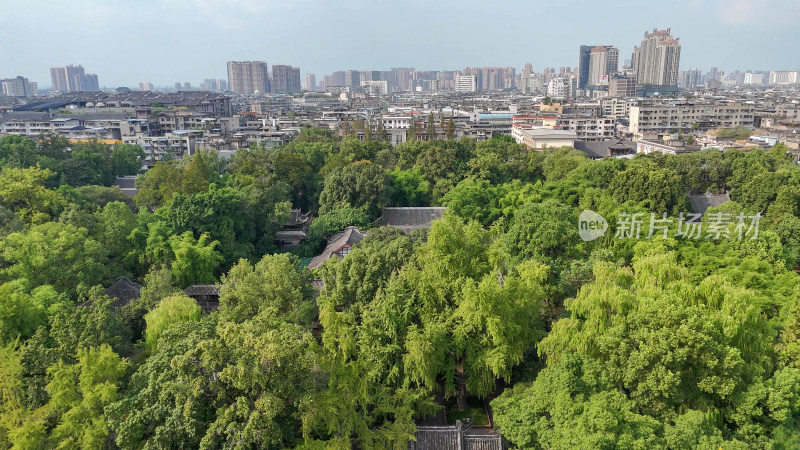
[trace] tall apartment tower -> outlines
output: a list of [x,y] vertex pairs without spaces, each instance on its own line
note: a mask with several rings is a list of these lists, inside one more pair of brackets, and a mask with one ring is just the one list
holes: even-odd
[[530,77],[533,72],[533,67],[532,63],[526,63],[524,66],[522,73],[522,79],[526,79]]
[[611,74],[618,71],[619,61],[619,51],[616,47],[610,46],[595,46],[590,52],[587,86],[594,86],[607,85]]
[[641,45],[634,49],[632,57],[632,63],[636,76],[637,84],[661,86],[676,86],[678,81],[679,63],[681,46],[679,40],[672,36],[669,28],[662,30],[654,29],[652,33],[645,32]]
[[230,61],[227,63],[228,73],[228,85],[230,90],[235,93],[247,94],[251,94],[257,91],[264,93],[270,92],[270,85],[267,61]]
[[277,93],[287,93],[289,94],[301,92],[300,73],[300,69],[287,65],[272,65],[272,92]]
[[65,67],[54,67],[50,69],[51,73],[52,89],[63,92],[84,91],[95,91],[99,90],[99,82],[96,74],[86,74],[82,65],[75,66],[69,65]]
[[579,49],[578,74],[578,89],[583,89],[587,86],[589,77],[589,70],[591,50],[597,46],[590,45],[581,45]]
[[308,73],[307,75],[306,73],[306,80],[305,89],[308,91],[312,91],[316,90],[317,85],[316,81],[315,74]]
[[394,91],[398,90],[401,91],[405,91],[409,89],[412,78],[412,73],[416,72],[414,67],[408,67],[406,68],[391,68],[392,76],[392,86],[390,86],[391,90]]
[[0,79],[0,94],[15,97],[32,97],[38,95],[38,86],[36,82],[30,82],[26,77],[19,76],[9,79]]

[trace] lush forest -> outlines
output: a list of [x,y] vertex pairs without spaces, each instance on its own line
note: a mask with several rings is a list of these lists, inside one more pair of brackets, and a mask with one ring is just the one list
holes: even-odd
[[[58,137],[0,138],[0,448],[309,448],[407,448],[418,423],[439,416],[468,417],[482,401],[490,402],[495,428],[518,448],[663,448],[788,449],[800,446],[800,169],[781,144],[768,151],[708,150],[688,154],[593,161],[571,148],[531,151],[509,139],[407,142],[395,148],[375,137],[341,139],[319,129],[306,129],[290,144],[270,150],[254,146],[225,161],[210,151],[158,163],[137,180],[138,194],[133,200],[111,186],[117,176],[138,173],[144,154],[137,146],[70,143]],[[704,218],[728,218],[716,233],[680,234],[678,219],[648,239],[655,218],[689,216],[688,193],[729,193],[731,201],[709,209]],[[446,214],[429,229],[407,234],[376,221],[386,206],[447,206]],[[351,224],[369,232],[342,260],[333,258],[312,273],[306,259],[319,253],[329,236]],[[308,241],[292,252],[279,251],[272,241],[293,207],[315,214]],[[219,309],[207,314],[182,291],[191,284],[222,284]],[[121,275],[143,285],[139,298],[119,308],[102,292]],[[593,210],[608,219],[610,230],[597,240],[582,241],[577,220],[582,210]],[[640,213],[643,221],[640,239],[617,237],[617,218]],[[758,227],[738,236],[736,217],[759,214]]]

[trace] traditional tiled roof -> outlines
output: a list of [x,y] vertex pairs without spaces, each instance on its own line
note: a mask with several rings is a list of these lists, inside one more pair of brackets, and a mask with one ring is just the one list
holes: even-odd
[[192,297],[197,296],[220,296],[220,285],[191,285],[185,289],[184,293],[188,296]]
[[361,232],[356,226],[351,226],[333,236],[328,242],[328,244],[321,254],[312,259],[308,267],[312,269],[319,267],[323,264],[337,252],[346,246],[351,246],[363,240],[366,236],[366,232]]
[[728,193],[718,194],[714,194],[707,192],[705,194],[697,195],[688,195],[693,212],[704,214],[709,207],[716,207],[730,200]]
[[419,228],[429,228],[434,220],[441,218],[446,208],[442,207],[393,207],[389,208],[384,208],[381,220],[382,224],[399,228],[408,233]]
[[611,139],[613,140],[597,141],[576,141],[574,147],[575,149],[583,152],[591,158],[603,158],[622,153],[625,154],[634,152],[634,147],[632,143]]
[[139,297],[141,289],[141,285],[130,280],[126,277],[122,276],[116,279],[114,283],[104,290],[104,294],[115,299],[110,306],[115,309],[129,304],[134,299]]

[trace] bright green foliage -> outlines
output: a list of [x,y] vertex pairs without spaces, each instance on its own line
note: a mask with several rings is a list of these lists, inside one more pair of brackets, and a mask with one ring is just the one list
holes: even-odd
[[42,169],[38,167],[32,167],[23,169],[7,168],[0,170],[0,205],[13,210],[25,223],[42,223],[54,216],[63,206],[63,200],[54,192],[45,187],[44,182],[55,175],[49,169]]
[[369,226],[369,218],[363,209],[355,208],[348,206],[341,206],[315,218],[308,229],[307,236],[308,240],[306,244],[314,255],[315,255],[324,248],[325,240],[333,235],[349,226],[356,226],[363,230]]
[[640,203],[651,211],[658,213],[666,212],[672,215],[677,215],[678,211],[683,210],[686,202],[684,187],[680,178],[676,172],[668,169],[661,169],[650,164],[631,164],[631,166],[616,177],[609,188],[617,202],[633,202]]
[[20,278],[0,285],[0,346],[8,345],[17,338],[26,339],[31,337],[39,327],[47,324],[49,316],[55,314],[60,306],[60,297],[51,286],[40,286],[32,290],[27,287],[27,280]]
[[178,322],[165,329],[159,338],[160,345],[153,352],[136,370],[131,377],[127,389],[117,402],[108,407],[107,418],[116,433],[116,444],[123,448],[167,448],[173,446],[184,448],[198,448],[200,440],[214,415],[213,395],[217,392],[216,384],[208,377],[203,376],[196,347],[201,342],[215,338],[215,323],[206,317],[199,322]]
[[254,247],[241,238],[244,231],[245,217],[237,213],[243,209],[239,196],[233,188],[221,188],[211,185],[207,191],[192,195],[176,194],[166,206],[159,209],[156,215],[164,221],[170,235],[179,235],[189,231],[194,236],[208,235],[210,239],[219,242],[219,249],[225,261],[231,264],[241,258],[252,256]]
[[40,358],[47,357],[50,349],[54,350],[58,360],[71,361],[75,359],[79,349],[94,348],[109,344],[118,355],[129,356],[132,350],[131,333],[122,320],[121,315],[118,311],[111,308],[112,298],[103,295],[101,287],[97,286],[89,290],[88,295],[79,299],[78,305],[61,308],[57,313],[50,318],[49,339],[41,343],[42,347],[29,350],[35,353],[39,353]]
[[221,168],[217,153],[201,151],[181,159],[179,163],[167,162],[159,162],[141,178],[137,180],[138,193],[135,199],[137,205],[153,210],[167,203],[175,194],[180,193],[190,195],[206,191],[211,183],[218,182]]
[[28,280],[32,286],[52,285],[58,292],[74,293],[78,290],[100,283],[106,276],[106,260],[108,252],[102,245],[90,237],[86,229],[55,222],[49,222],[31,228],[26,232],[11,233],[0,242],[0,252],[7,265],[5,269],[0,269],[0,277],[7,279],[23,278]]
[[520,258],[538,258],[551,264],[553,260],[567,256],[571,256],[569,252],[573,251],[578,244],[577,223],[577,217],[573,208],[567,206],[557,200],[548,200],[540,203],[530,202],[520,207],[515,213],[505,237],[505,241],[510,253]]
[[[554,323],[551,333],[539,344],[540,353],[547,358],[548,366],[530,387],[521,387],[507,393],[494,402],[498,426],[519,446],[538,445],[551,448],[625,446],[668,447],[722,445],[723,439],[730,444],[764,445],[770,433],[783,433],[794,425],[790,411],[794,408],[797,390],[766,395],[773,383],[786,383],[791,375],[774,374],[772,343],[775,333],[760,310],[747,302],[752,294],[713,275],[696,286],[686,283],[686,270],[677,264],[673,253],[663,253],[655,247],[639,245],[632,271],[601,262],[595,266],[595,282],[583,287],[576,298],[565,302],[570,316]],[[728,419],[723,423],[703,417],[721,410]],[[768,395],[782,395],[784,399],[768,405]],[[765,402],[757,415],[750,405],[761,401]],[[617,418],[600,419],[597,414],[617,414]],[[690,421],[699,429],[687,431]],[[763,379],[768,379],[764,388],[757,388]],[[590,428],[575,428],[575,421]],[[595,428],[604,422],[608,428]]]
[[197,304],[194,299],[184,295],[174,295],[165,298],[158,302],[157,306],[145,315],[144,319],[146,323],[145,339],[148,346],[152,349],[156,349],[161,335],[167,327],[171,326],[175,323],[189,321],[197,321],[200,319],[201,309]]
[[97,348],[79,351],[77,364],[71,366],[57,365],[50,372],[51,381],[47,388],[52,400],[44,407],[60,414],[60,419],[49,438],[65,448],[76,447],[90,449],[95,448],[99,449],[105,446],[109,429],[103,414],[103,408],[116,400],[119,381],[125,372],[127,364],[106,345]]
[[224,259],[216,249],[219,241],[211,241],[208,234],[201,235],[199,239],[195,239],[190,231],[188,231],[179,236],[174,235],[169,240],[169,245],[174,255],[174,260],[171,266],[172,275],[178,285],[184,287],[194,284],[209,284],[214,282],[216,269]]
[[317,389],[322,378],[319,370],[317,344],[312,334],[299,325],[281,322],[267,311],[252,320],[239,324],[228,323],[219,325],[219,338],[208,347],[202,359],[203,363],[218,372],[219,381],[226,391],[226,398],[216,411],[216,419],[209,426],[200,444],[200,448],[232,448],[240,446],[263,448],[284,448],[298,442],[301,436],[298,407],[302,400]]
[[141,168],[145,155],[144,151],[138,145],[122,144],[116,144],[112,151],[112,167],[116,176],[135,175]]
[[[596,161],[569,147],[531,151],[500,135],[479,143],[467,137],[453,142],[455,126],[441,115],[438,124],[415,121],[409,141],[392,149],[381,126],[361,142],[353,135],[368,126],[360,117],[342,124],[343,140],[326,130],[305,128],[293,142],[275,149],[254,145],[225,162],[209,151],[158,164],[139,179],[138,212],[132,212],[133,201],[108,186],[117,175],[138,172],[141,154],[135,146],[71,143],[61,136],[0,137],[0,448],[407,448],[419,423],[480,414],[471,404],[492,397],[495,427],[518,448],[625,448],[800,448],[800,276],[800,171],[786,148],[694,152]],[[763,213],[757,239],[646,239],[649,214],[686,212],[686,194],[728,192],[734,201],[708,209],[707,214]],[[303,267],[328,236],[352,224],[364,229],[389,206],[447,205],[446,217],[408,235],[392,227],[371,228],[366,238],[312,274]],[[278,254],[274,239],[293,207],[316,215],[301,249]],[[218,284],[222,292],[220,310],[206,314],[180,291],[191,283]],[[582,209],[595,210],[610,222],[606,235],[588,243],[578,239],[576,218]],[[614,238],[621,213],[643,213],[644,223],[639,241]],[[114,299],[102,293],[121,274],[143,285],[138,299]]]
[[47,389],[50,399],[46,404],[35,411],[30,412],[25,421],[9,432],[9,440],[14,448],[63,448],[100,449],[105,448],[109,433],[109,428],[104,415],[104,408],[116,400],[120,381],[126,371],[127,363],[122,359],[107,345],[99,347],[79,350],[76,364],[69,365],[61,362],[49,367]]
[[397,169],[388,172],[391,179],[392,193],[391,206],[426,206],[429,204],[430,192],[430,184],[423,176],[418,167],[411,170],[403,170]]
[[290,322],[307,324],[312,320],[314,312],[313,304],[310,302],[311,294],[304,278],[308,275],[299,271],[296,260],[285,254],[264,256],[255,266],[244,260],[235,265],[223,278],[220,299],[220,315],[226,320],[239,323],[246,321],[260,314],[271,317],[279,317]]
[[326,176],[323,189],[320,195],[320,214],[323,215],[346,204],[362,209],[371,217],[377,217],[381,209],[388,204],[390,186],[388,176],[382,168],[367,161],[356,161]]
[[490,139],[479,143],[475,149],[475,155],[468,163],[471,174],[481,179],[489,180],[494,184],[499,184],[516,179],[530,180],[532,175],[527,170],[527,162],[530,152],[525,145],[518,144],[508,136],[495,136]]

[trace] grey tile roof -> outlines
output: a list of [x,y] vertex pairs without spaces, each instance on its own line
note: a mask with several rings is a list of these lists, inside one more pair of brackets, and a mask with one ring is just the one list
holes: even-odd
[[197,296],[219,296],[220,292],[220,285],[191,285],[185,289],[184,293],[188,296],[192,297]]
[[116,279],[114,283],[104,290],[104,294],[115,299],[110,306],[114,309],[119,308],[128,304],[134,299],[139,297],[141,289],[141,285],[130,280],[126,277],[123,276]]
[[574,148],[585,153],[591,158],[603,158],[612,156],[612,149],[617,153],[631,153],[634,151],[634,147],[633,143],[612,139],[614,140],[598,141],[575,141]]
[[415,229],[430,227],[433,221],[442,217],[446,208],[444,207],[392,207],[388,208],[384,208],[381,220],[382,224],[402,229],[407,233]]
[[339,250],[346,246],[351,246],[363,240],[367,233],[360,231],[356,226],[351,226],[336,234],[329,240],[327,245],[323,252],[312,259],[308,267],[312,269],[319,267],[334,255]]
[[693,212],[704,214],[709,207],[716,207],[730,200],[728,193],[718,194],[714,194],[706,192],[705,194],[697,195],[688,195]]

